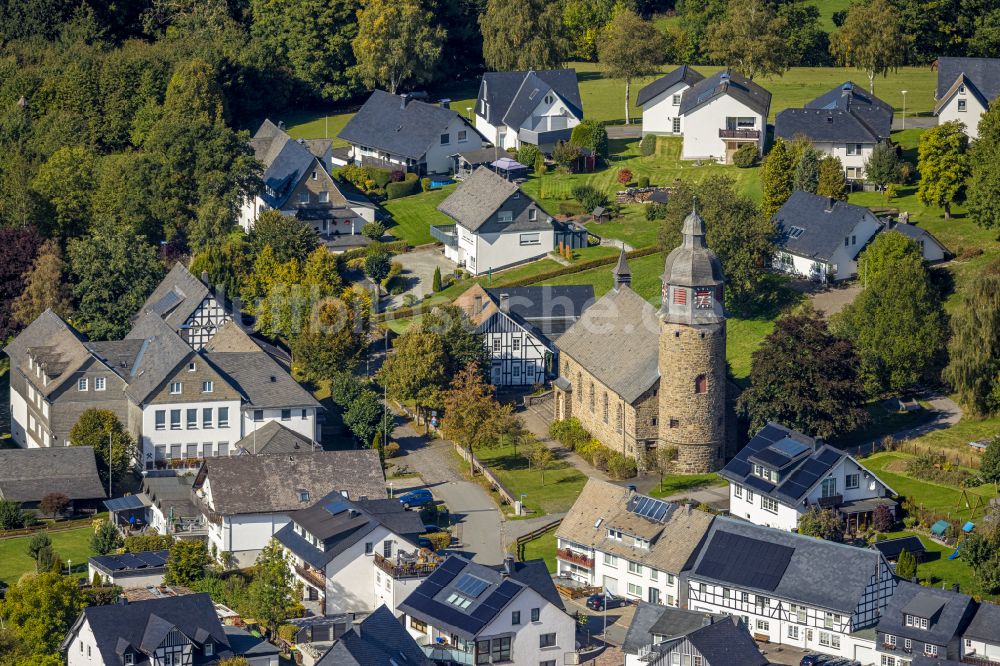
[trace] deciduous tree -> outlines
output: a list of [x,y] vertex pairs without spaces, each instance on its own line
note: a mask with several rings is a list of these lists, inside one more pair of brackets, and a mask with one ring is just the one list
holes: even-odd
[[[991,229],[1000,228],[1000,101],[994,99],[986,113],[981,116],[978,127],[978,139],[970,146],[968,155],[969,175],[966,190],[968,207],[970,216],[979,226]],[[996,11],[1000,17],[1000,10]]]
[[0,615],[19,635],[20,639],[39,654],[57,654],[62,640],[86,603],[77,579],[55,573],[41,573],[36,575],[25,575],[7,589],[4,601],[0,608]]
[[379,394],[368,388],[363,388],[349,404],[343,414],[344,423],[355,437],[363,446],[372,442],[376,434],[392,432],[394,425],[393,415],[385,407]]
[[611,78],[622,79],[625,83],[625,125],[630,124],[629,104],[631,99],[630,88],[632,80],[639,77],[656,74],[664,56],[662,34],[649,22],[644,20],[633,11],[626,9],[619,9],[612,20],[603,31],[602,38],[598,45],[599,60],[604,67],[604,75]]
[[122,538],[114,524],[111,520],[106,520],[99,523],[91,537],[90,542],[90,546],[92,550],[100,555],[105,555],[122,546]]
[[875,94],[875,76],[885,76],[903,63],[908,39],[900,29],[898,13],[888,0],[873,0],[869,2],[850,5],[842,28],[830,36],[830,51],[840,64],[864,70],[869,78],[870,92]]
[[829,438],[852,430],[867,422],[864,389],[857,372],[858,360],[851,343],[831,334],[825,321],[820,314],[812,310],[779,318],[773,332],[767,336],[758,350],[752,353],[750,387],[739,397],[738,406],[749,418],[751,431],[758,431],[771,420],[811,435]]
[[73,309],[65,279],[65,266],[58,243],[54,240],[48,240],[43,243],[29,270],[23,274],[23,287],[11,307],[12,317],[19,326],[27,326],[46,310],[51,308],[54,312],[62,317],[67,317]]
[[284,548],[273,538],[257,557],[253,579],[247,590],[247,604],[253,617],[273,631],[299,607],[290,569],[284,555]]
[[391,269],[391,255],[382,243],[373,243],[367,248],[364,264],[364,273],[375,285],[381,294],[381,283],[388,276]]
[[449,376],[447,372],[447,358],[443,341],[440,335],[423,330],[422,326],[416,325],[409,329],[393,342],[393,353],[388,356],[376,376],[378,383],[385,387],[390,397],[402,402],[412,402],[419,408],[436,406],[440,404],[440,391],[447,383]]
[[28,275],[43,243],[43,239],[35,229],[31,226],[18,228],[0,228],[0,339],[6,340],[18,332],[23,324],[15,316],[17,299],[22,296]]
[[53,211],[52,228],[47,230],[52,235],[63,239],[74,238],[84,233],[90,221],[90,200],[95,187],[96,156],[85,146],[67,146],[58,149],[39,169],[32,182],[32,188],[50,204]]
[[981,458],[980,475],[986,482],[1000,483],[1000,436],[994,436],[989,443]]
[[250,244],[254,254],[258,254],[267,246],[271,247],[276,261],[282,263],[292,260],[303,261],[319,246],[319,239],[314,229],[294,217],[286,216],[275,210],[268,210],[259,214],[249,235]]
[[964,133],[962,124],[956,121],[951,121],[926,130],[921,135],[918,147],[918,168],[920,179],[917,191],[918,200],[925,205],[943,207],[946,220],[950,217],[951,205],[964,185],[969,174],[966,152],[969,138]]
[[425,9],[419,0],[361,0],[361,9],[358,14],[358,30],[352,44],[358,74],[369,88],[383,87],[393,94],[404,84],[422,83],[433,76],[446,34],[445,28],[434,25],[432,13]]
[[864,166],[865,177],[867,181],[876,185],[879,189],[884,191],[889,183],[900,183],[902,177],[899,158],[896,153],[896,149],[886,140],[876,145],[869,156],[865,161]]
[[983,526],[967,537],[962,544],[962,559],[970,566],[974,577],[983,593],[994,594],[1000,591],[1000,531],[994,525],[1000,521],[1000,512],[994,510],[976,526]]
[[69,498],[63,492],[50,492],[43,496],[39,504],[39,508],[43,513],[52,517],[56,517],[64,513],[69,506],[70,502]]
[[831,541],[842,541],[844,533],[844,525],[838,513],[831,509],[822,509],[813,504],[808,511],[799,518],[798,531],[801,534]]
[[483,55],[487,66],[496,71],[527,70],[540,70],[556,68],[564,61],[568,52],[568,43],[564,35],[562,23],[561,4],[542,0],[525,0],[517,3],[504,0],[488,0],[485,11],[480,14],[479,23],[483,41]]
[[449,388],[442,393],[444,415],[441,428],[445,437],[464,447],[471,452],[478,449],[496,446],[499,442],[499,434],[506,421],[514,418],[509,408],[499,404],[494,397],[492,387],[486,383],[478,366],[474,363],[467,365],[456,374],[450,384]]
[[1000,275],[989,273],[974,276],[962,293],[961,304],[951,317],[951,336],[948,343],[948,364],[943,371],[943,377],[953,388],[963,409],[972,416],[987,416],[1000,410],[1000,384],[997,380],[1000,375]]
[[110,410],[95,408],[89,408],[82,412],[70,432],[69,438],[72,446],[88,446],[94,449],[99,474],[103,485],[107,488],[109,469],[109,444],[110,446],[110,463],[112,482],[112,487],[119,486],[127,481],[126,476],[131,467],[131,462],[138,455],[136,442],[115,414]]
[[196,581],[204,577],[206,567],[211,563],[205,542],[191,539],[176,539],[170,546],[165,583],[169,585],[178,585],[189,586]]
[[708,33],[707,54],[716,62],[735,68],[750,80],[760,75],[782,74],[788,66],[788,46],[783,36],[786,29],[785,19],[777,15],[772,5],[754,0],[729,0],[724,18],[711,26]]

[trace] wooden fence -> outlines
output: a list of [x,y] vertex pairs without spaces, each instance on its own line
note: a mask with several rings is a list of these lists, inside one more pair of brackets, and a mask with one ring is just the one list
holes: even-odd
[[531,541],[540,537],[547,532],[558,527],[562,523],[562,518],[558,518],[526,534],[519,537],[515,540],[515,548],[518,561],[524,561],[524,549],[526,544]]
[[498,493],[504,503],[513,506],[517,499],[516,495],[507,488],[493,472],[472,453],[465,448],[457,444],[454,444],[456,452],[468,463],[469,463],[474,475],[478,473],[482,475],[490,484],[490,488]]

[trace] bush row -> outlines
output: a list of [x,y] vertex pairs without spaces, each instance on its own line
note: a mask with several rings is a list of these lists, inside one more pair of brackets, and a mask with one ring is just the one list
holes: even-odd
[[[347,250],[340,255],[341,260],[345,263],[355,259],[367,257],[367,247],[360,247]],[[387,251],[393,254],[398,254],[406,252],[409,247],[408,243],[403,240],[399,240],[381,244]]]
[[[539,273],[508,282],[501,281],[497,286],[514,287],[527,286],[538,282],[595,268],[616,263],[618,259],[617,254],[581,262],[568,266]],[[655,246],[650,247],[643,248],[627,253],[627,257],[631,259],[646,256],[658,252]]]
[[421,191],[421,183],[416,173],[411,172],[406,174],[405,178],[399,182],[392,182],[385,186],[387,199],[396,199],[416,194]]
[[621,453],[615,452],[594,438],[590,434],[575,417],[553,422],[549,429],[549,435],[565,447],[574,451],[597,468],[608,472],[613,478],[620,479],[633,478],[637,473],[637,464],[634,459]]

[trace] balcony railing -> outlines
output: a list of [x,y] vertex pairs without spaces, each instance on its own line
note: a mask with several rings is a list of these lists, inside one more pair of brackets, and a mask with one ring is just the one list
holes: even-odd
[[566,561],[588,568],[594,568],[594,559],[568,549],[557,549],[557,558]]
[[398,563],[390,559],[376,553],[374,556],[375,564],[379,569],[396,579],[416,578],[428,576],[435,571],[439,564],[437,561],[429,562],[431,561],[422,562],[412,561],[410,562],[402,561]]
[[472,666],[475,662],[475,657],[473,653],[464,651],[446,644],[422,644],[420,647],[431,662],[441,662]]
[[456,227],[456,225],[433,225],[429,227],[432,237],[451,247],[457,246],[458,242]]
[[818,501],[819,506],[823,508],[829,508],[838,506],[843,503],[843,495],[838,494],[825,497],[821,497]]
[[723,139],[737,139],[758,140],[760,137],[760,130],[754,129],[719,129],[719,137]]
[[297,575],[304,579],[311,584],[317,587],[322,591],[325,591],[325,576],[316,571],[310,570],[296,565],[294,569]]

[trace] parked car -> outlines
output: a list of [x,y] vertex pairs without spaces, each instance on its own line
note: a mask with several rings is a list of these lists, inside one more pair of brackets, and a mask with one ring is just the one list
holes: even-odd
[[426,489],[416,489],[403,494],[398,497],[399,500],[405,508],[421,507],[433,504],[434,500],[431,491]]
[[610,594],[595,594],[588,597],[586,604],[587,608],[598,611],[602,611],[606,609],[616,608],[627,605],[628,602],[625,599],[619,598],[609,593]]
[[802,657],[798,666],[860,666],[858,662],[844,658],[816,653],[812,653]]
[[434,524],[424,524],[423,526],[424,530],[424,534],[430,533],[434,533],[444,531],[446,531],[446,528],[443,528],[438,525]]

